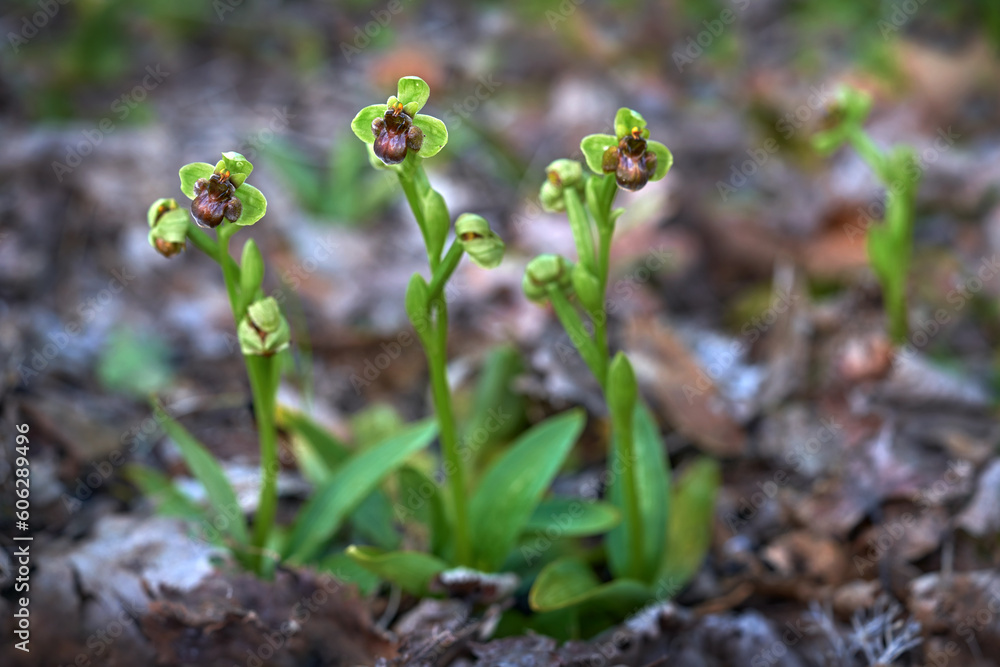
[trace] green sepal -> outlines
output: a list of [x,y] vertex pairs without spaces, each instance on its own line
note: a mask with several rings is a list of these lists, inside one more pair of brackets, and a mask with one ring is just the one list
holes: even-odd
[[622,107],[617,111],[614,123],[615,132],[618,139],[630,135],[633,128],[638,127],[641,131],[642,138],[648,139],[650,134],[646,127],[647,123],[641,114],[629,108]]
[[423,143],[420,150],[415,153],[422,158],[428,158],[437,154],[446,144],[448,140],[448,133],[445,123],[433,116],[418,114],[413,118],[413,124],[421,129],[423,133]]
[[233,223],[238,226],[248,226],[253,224],[259,220],[265,215],[267,206],[267,201],[263,194],[256,188],[250,184],[244,183],[235,192],[234,196],[242,202],[243,208],[240,217]]
[[429,98],[430,92],[429,85],[421,78],[414,76],[409,76],[399,79],[397,89],[396,99],[404,104],[404,111],[412,117],[424,106]]
[[548,300],[548,290],[550,283],[568,292],[572,288],[571,263],[562,256],[546,253],[536,257],[529,262],[526,268],[522,282],[522,287],[526,296],[534,302],[543,303]]
[[215,168],[214,173],[221,173],[226,170],[230,172],[229,180],[235,187],[240,188],[254,168],[252,164],[240,153],[232,151],[222,153],[223,159],[218,162]]
[[662,179],[673,165],[673,157],[671,151],[662,143],[655,141],[647,141],[647,151],[654,153],[657,157],[657,165],[654,173],[649,180],[654,181]]
[[195,182],[202,178],[206,179],[210,178],[214,171],[214,167],[210,164],[202,162],[196,162],[187,164],[181,167],[179,171],[180,182],[182,191],[188,198],[193,200],[195,197],[194,188]]
[[151,229],[161,216],[172,210],[178,209],[178,205],[175,199],[171,198],[161,198],[154,201],[147,210],[147,221]]
[[287,321],[280,311],[280,307],[274,297],[267,297],[250,304],[237,329],[237,334],[242,353],[247,356],[269,356],[288,348],[290,341],[290,328]]
[[547,179],[543,183],[540,189],[539,196],[542,209],[547,212],[552,213],[564,211],[566,207],[562,187],[556,185]]
[[351,123],[351,128],[355,135],[362,141],[370,145],[374,144],[375,136],[372,131],[372,122],[377,118],[382,118],[385,114],[387,110],[386,105],[380,104],[367,106],[360,110]]
[[505,250],[505,244],[496,233],[492,231],[487,221],[481,216],[469,213],[464,213],[455,222],[455,233],[465,252],[480,268],[490,269],[495,268],[502,262]]
[[601,134],[594,134],[586,136],[582,140],[580,146],[588,166],[595,174],[603,174],[603,159],[605,151],[609,148],[617,146],[618,142],[617,138],[611,135]]
[[187,210],[181,209],[173,209],[161,215],[149,232],[148,237],[151,246],[155,247],[155,238],[161,238],[168,243],[185,243],[188,229],[189,214]]
[[578,161],[564,158],[555,160],[546,167],[546,175],[548,180],[554,185],[560,187],[573,187],[579,184],[583,176],[583,172],[582,167]]

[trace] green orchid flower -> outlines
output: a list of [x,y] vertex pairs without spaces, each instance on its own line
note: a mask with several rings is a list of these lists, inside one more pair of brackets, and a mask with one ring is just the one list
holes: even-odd
[[448,141],[447,128],[442,121],[431,116],[418,113],[429,98],[429,85],[418,77],[410,76],[399,79],[397,94],[388,98],[386,104],[371,105],[361,109],[350,125],[356,136],[371,147],[375,155],[386,165],[394,165],[402,163],[411,151],[423,158],[428,158],[438,153]]
[[627,108],[620,108],[615,117],[615,136],[602,134],[589,135],[582,140],[581,149],[591,170],[598,174],[614,173],[619,187],[633,191],[639,190],[649,182],[662,179],[673,164],[672,153],[661,143],[650,140],[646,120],[637,112]]
[[179,171],[182,191],[192,200],[191,211],[195,222],[202,227],[215,228],[226,219],[239,226],[250,226],[266,214],[266,198],[258,189],[245,182],[254,166],[241,154],[227,151],[215,166],[200,162],[184,165]]

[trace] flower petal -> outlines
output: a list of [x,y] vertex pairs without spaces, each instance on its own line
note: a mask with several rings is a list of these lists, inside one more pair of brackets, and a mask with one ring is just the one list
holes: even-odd
[[266,212],[267,201],[263,194],[254,186],[244,183],[235,192],[234,196],[242,202],[243,207],[241,216],[233,223],[239,226],[248,226],[253,224],[263,217]]
[[375,137],[372,132],[372,121],[376,118],[384,116],[388,106],[382,104],[377,104],[365,107],[361,109],[352,121],[351,128],[357,137],[364,142],[370,145],[374,143]]
[[242,154],[234,151],[230,151],[222,153],[225,167],[231,173],[230,180],[236,188],[241,186],[252,171],[254,167]]
[[642,132],[643,138],[649,138],[649,132],[646,128],[647,123],[641,114],[631,109],[623,107],[619,109],[616,115],[614,124],[616,136],[619,138],[630,134],[633,127],[638,127]]
[[438,153],[446,144],[448,140],[448,132],[446,126],[441,120],[429,115],[419,114],[415,116],[413,121],[416,126],[420,128],[424,136],[422,145],[420,149],[416,154],[423,158],[428,158]]
[[585,136],[581,142],[581,148],[589,168],[594,172],[598,174],[603,174],[602,167],[603,156],[605,151],[610,147],[616,146],[618,142],[617,138],[611,135],[599,134]]
[[671,151],[662,143],[655,141],[647,141],[647,151],[654,153],[657,157],[656,172],[650,176],[650,181],[655,181],[664,177],[671,167],[673,163],[673,157]]
[[211,177],[214,167],[207,163],[198,162],[187,164],[180,168],[179,173],[181,184],[181,190],[187,197],[193,200],[195,198],[194,189],[194,184],[198,179]]
[[426,103],[430,94],[430,90],[428,84],[421,78],[414,76],[400,78],[398,85],[397,99],[404,104],[404,111],[413,117]]

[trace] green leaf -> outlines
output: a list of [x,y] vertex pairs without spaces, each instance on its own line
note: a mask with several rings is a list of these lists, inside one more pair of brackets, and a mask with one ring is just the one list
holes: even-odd
[[403,523],[412,515],[427,526],[430,533],[430,551],[434,555],[447,560],[451,559],[450,551],[453,546],[448,519],[438,485],[432,479],[416,468],[409,466],[405,466],[399,470],[399,495],[394,510],[394,517]]
[[317,460],[323,465],[328,474],[340,467],[350,456],[352,450],[346,444],[302,412],[290,411],[282,408],[277,411],[277,420],[280,427],[292,431],[293,437],[293,444],[300,443],[302,447],[311,450],[311,460]]
[[530,518],[542,496],[548,488],[583,428],[585,414],[579,410],[574,410],[549,419],[528,430],[501,456],[486,471],[470,501],[469,510],[475,556],[473,567],[486,572],[493,572],[501,565]]
[[297,564],[310,560],[338,530],[342,522],[379,483],[388,474],[406,461],[409,456],[428,445],[438,431],[434,421],[426,420],[408,428],[383,442],[354,455],[338,469],[328,483],[318,490],[304,506],[296,520],[285,554]]
[[677,592],[697,573],[710,546],[714,522],[714,511],[717,492],[721,482],[721,475],[718,463],[709,458],[701,458],[682,472],[671,494],[671,509],[668,525],[667,547],[664,551],[657,578],[668,586],[670,590]]
[[330,555],[315,566],[317,571],[327,573],[342,582],[356,585],[361,595],[370,595],[376,591],[380,583],[379,577],[361,565],[345,553],[343,552]]
[[580,605],[599,607],[606,611],[611,610],[621,614],[627,614],[636,607],[649,602],[652,596],[648,587],[640,582],[629,579],[617,579],[602,585],[586,563],[578,558],[569,557],[555,561],[544,568],[535,581],[529,594],[529,603],[532,609],[538,612],[553,611]]
[[[640,401],[633,412],[633,444],[635,456],[634,469],[643,536],[643,570],[652,576],[658,568],[665,542],[669,499],[669,473],[658,426],[649,410]],[[621,576],[628,571],[628,543],[627,526],[623,523],[608,534],[606,542],[610,570],[616,576]],[[618,508],[625,510],[620,478],[623,462],[616,442],[614,449],[615,457],[609,464],[613,476],[609,485],[609,498]]]
[[211,453],[200,443],[179,423],[167,414],[158,404],[154,404],[154,413],[168,434],[178,447],[184,460],[191,472],[205,489],[211,504],[211,510],[208,514],[212,521],[212,525],[221,532],[228,534],[237,544],[248,544],[247,526],[234,491],[221,467]]
[[617,146],[618,142],[617,138],[611,135],[601,134],[592,134],[583,138],[581,142],[581,148],[588,166],[595,174],[603,174],[602,164],[605,151],[611,147]]
[[358,546],[353,545],[348,547],[345,553],[361,566],[383,579],[399,585],[404,591],[416,596],[423,596],[427,594],[428,585],[435,576],[449,567],[447,563],[433,556],[421,552],[403,551],[385,552],[374,547]]
[[671,151],[662,143],[655,141],[647,141],[647,151],[654,153],[657,157],[657,165],[655,173],[649,178],[652,182],[663,178],[672,166],[673,162],[673,157]]
[[376,118],[380,118],[384,116],[388,107],[384,104],[377,104],[365,107],[361,109],[352,121],[351,128],[355,135],[362,141],[370,145],[374,144],[375,138],[372,131],[372,123]]
[[630,134],[633,128],[638,127],[642,132],[642,137],[648,140],[649,132],[646,128],[647,123],[641,114],[633,110],[624,107],[619,109],[616,115],[614,125],[617,138],[620,138]]
[[[632,419],[638,393],[638,388],[634,371],[627,356],[620,350],[612,360],[609,367],[608,378],[607,402],[613,418],[618,417],[622,419]],[[624,421],[623,427],[630,426],[629,421]]]
[[139,464],[129,464],[124,470],[127,479],[138,487],[142,494],[156,503],[158,513],[165,516],[174,516],[184,518],[192,521],[208,523],[208,519],[204,510],[190,498],[180,491],[173,483],[171,479],[155,468]]
[[248,226],[253,224],[263,217],[266,213],[267,201],[263,194],[256,188],[249,184],[245,183],[235,190],[235,197],[239,199],[243,205],[243,209],[241,214],[234,224],[241,226]]
[[618,525],[621,519],[621,515],[618,509],[608,503],[574,498],[559,497],[543,500],[537,507],[525,526],[524,532],[543,533],[550,539],[562,537],[578,537],[603,534]]
[[429,98],[430,92],[428,84],[420,78],[415,76],[408,76],[399,79],[396,98],[403,103],[405,112],[412,117],[424,106]]
[[395,549],[399,546],[400,538],[393,521],[393,506],[383,489],[376,488],[366,497],[362,501],[350,516],[350,523],[354,530],[368,541],[383,549]]
[[264,274],[264,262],[260,251],[253,239],[248,239],[244,245],[240,265],[240,278],[241,300],[244,306],[240,310],[240,316],[248,304],[255,299],[256,293],[260,289]]
[[409,282],[405,298],[405,309],[414,328],[421,340],[426,342],[426,336],[429,332],[429,322],[428,318],[429,308],[429,288],[424,278],[419,274],[414,273]]
[[427,227],[428,242],[428,252],[434,257],[440,257],[450,226],[450,217],[444,197],[435,190],[429,188],[423,197],[422,205],[425,223]]
[[213,166],[207,163],[201,162],[187,164],[180,168],[179,173],[182,191],[188,198],[193,200],[195,198],[194,189],[195,182],[202,178],[206,179],[210,178],[214,170]]
[[445,124],[440,120],[432,116],[421,114],[417,114],[414,118],[414,124],[422,130],[424,136],[422,145],[420,149],[417,153],[421,158],[428,158],[437,154],[446,144],[448,140],[448,132]]

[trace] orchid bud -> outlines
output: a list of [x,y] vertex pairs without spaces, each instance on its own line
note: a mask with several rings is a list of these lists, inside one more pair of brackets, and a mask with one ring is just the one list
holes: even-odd
[[547,180],[542,183],[539,195],[541,205],[544,211],[552,213],[566,210],[563,195],[563,188],[551,182],[551,180]]
[[146,216],[151,227],[148,237],[150,244],[162,255],[168,258],[178,254],[186,248],[186,240],[188,220],[187,213],[178,207],[177,202],[173,199],[159,199],[151,205]]
[[571,263],[561,256],[552,254],[542,254],[530,261],[526,268],[522,284],[525,295],[531,300],[543,304],[548,298],[548,290],[551,284],[568,293],[572,291]]
[[488,269],[496,268],[502,261],[505,249],[505,245],[498,235],[492,231],[487,221],[481,216],[469,213],[464,213],[455,221],[455,233],[465,252],[478,266]]
[[220,225],[224,219],[234,222],[240,217],[243,208],[241,200],[234,196],[237,187],[230,180],[231,175],[228,170],[221,173],[214,173],[208,178],[199,178],[194,185],[195,196],[191,206],[191,213],[196,223],[201,227],[214,228]]
[[241,321],[237,332],[242,352],[246,355],[270,356],[287,348],[290,342],[290,328],[287,321],[281,313],[279,305],[273,297],[267,297],[251,304],[247,309],[247,313]]
[[580,184],[583,174],[582,166],[579,162],[569,159],[557,159],[546,167],[546,174],[548,179],[552,184],[561,188],[566,187],[574,187]]

